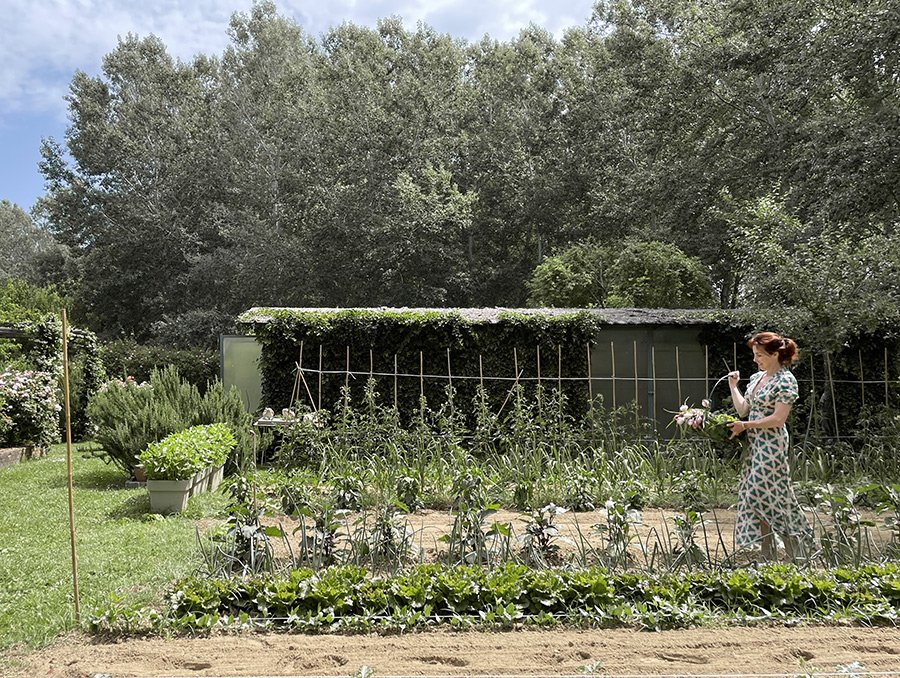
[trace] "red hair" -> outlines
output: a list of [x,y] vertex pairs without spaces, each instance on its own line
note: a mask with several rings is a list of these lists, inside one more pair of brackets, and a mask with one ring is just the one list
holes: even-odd
[[779,363],[783,365],[790,365],[796,358],[798,353],[796,343],[791,339],[782,337],[774,332],[762,332],[753,336],[746,344],[752,349],[756,345],[766,352],[771,355],[777,354]]

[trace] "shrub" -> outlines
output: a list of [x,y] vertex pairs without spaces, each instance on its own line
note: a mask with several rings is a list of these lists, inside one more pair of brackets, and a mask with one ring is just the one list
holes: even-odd
[[[59,440],[58,413],[61,409],[58,400],[56,388],[57,381],[55,376],[47,372],[31,371],[18,372],[8,371],[0,375],[0,401],[4,415],[0,420],[0,432],[8,443],[32,443],[42,446],[47,446]],[[4,434],[4,424],[7,428]]]
[[173,480],[185,480],[207,467],[224,465],[236,442],[235,438],[230,429],[224,424],[212,424],[195,426],[170,435],[159,442],[150,444],[138,457],[148,479]]
[[196,425],[224,423],[230,427],[236,440],[238,458],[246,456],[251,450],[250,418],[236,389],[226,394],[220,382],[211,383],[202,397],[194,385],[182,379],[174,366],[161,370],[153,369],[148,382],[139,382],[133,378],[110,381],[92,398],[88,406],[88,415],[95,428],[94,439],[103,447],[100,455],[129,474],[137,463],[140,453],[151,444]]
[[122,379],[129,375],[139,382],[149,380],[153,371],[173,367],[177,369],[182,379],[196,387],[202,395],[208,384],[216,380],[219,374],[219,363],[218,352],[202,348],[180,349],[168,347],[140,344],[132,339],[122,339],[107,343],[101,347],[101,355],[107,374],[116,376]]

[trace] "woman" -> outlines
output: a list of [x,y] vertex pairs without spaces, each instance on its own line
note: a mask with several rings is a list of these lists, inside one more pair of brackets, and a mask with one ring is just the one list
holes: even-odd
[[744,396],[738,390],[739,372],[729,373],[729,384],[735,408],[742,420],[729,423],[732,438],[747,430],[750,447],[750,454],[741,471],[735,541],[740,548],[761,543],[762,559],[776,559],[777,553],[772,533],[778,534],[784,542],[787,556],[792,559],[798,555],[799,539],[807,540],[812,537],[812,530],[797,501],[791,485],[788,461],[789,436],[784,424],[798,395],[797,381],[788,367],[797,356],[797,348],[793,341],[771,332],[761,332],[747,342],[761,371],[752,376]]

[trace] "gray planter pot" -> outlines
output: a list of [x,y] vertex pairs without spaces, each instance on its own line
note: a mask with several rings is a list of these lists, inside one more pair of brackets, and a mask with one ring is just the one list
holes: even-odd
[[156,480],[148,479],[147,486],[150,497],[150,508],[152,513],[167,514],[180,512],[185,509],[192,490],[193,480]]

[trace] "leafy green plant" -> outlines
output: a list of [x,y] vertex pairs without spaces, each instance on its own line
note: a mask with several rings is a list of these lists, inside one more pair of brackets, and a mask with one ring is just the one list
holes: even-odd
[[93,439],[100,444],[102,450],[96,453],[128,474],[138,462],[138,456],[149,444],[159,442],[169,435],[197,425],[221,423],[227,424],[235,435],[236,454],[230,457],[232,471],[251,455],[250,416],[245,411],[239,393],[234,389],[226,394],[220,384],[213,384],[202,397],[196,387],[182,379],[174,366],[162,370],[153,370],[149,382],[139,382],[132,378],[117,379],[107,382],[91,399],[87,408],[87,414],[94,428]]
[[168,436],[160,442],[150,444],[138,458],[148,479],[175,480],[185,480],[207,467],[224,465],[236,441],[229,428],[223,424],[212,424],[196,426]]
[[560,560],[559,555],[560,547],[557,542],[572,544],[572,540],[559,534],[559,527],[553,524],[554,517],[566,513],[568,509],[551,504],[531,513],[525,528],[525,534],[517,538],[522,545],[523,557],[526,564],[531,564],[541,567],[559,564]]

